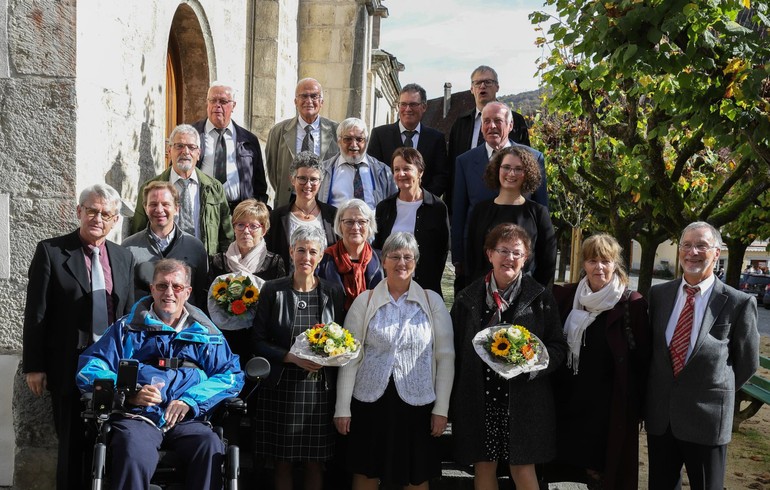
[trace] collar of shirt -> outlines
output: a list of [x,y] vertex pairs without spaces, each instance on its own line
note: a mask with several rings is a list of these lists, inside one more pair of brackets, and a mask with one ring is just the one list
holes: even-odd
[[[402,123],[399,119],[398,125],[399,124],[400,135],[401,133],[403,136],[404,131],[409,131]],[[413,131],[418,134],[422,133],[421,132],[421,121],[415,128]]]
[[[185,306],[182,313],[175,326],[169,325],[167,326],[173,327],[176,332],[180,332],[189,326],[189,313]],[[167,323],[157,315],[154,309],[154,301],[151,305],[148,313],[150,317],[165,324]]]
[[[702,298],[706,298],[710,292],[714,284],[715,280],[714,274],[711,274],[705,279],[699,283],[694,285],[689,285],[692,287],[699,287],[699,291],[695,294]],[[684,291],[683,285],[688,284],[683,277],[679,289],[679,295],[685,294]]]
[[[335,164],[336,168],[340,168],[346,165],[352,168],[354,164],[349,163],[343,159],[342,155],[340,154]],[[357,162],[368,168],[368,161],[366,152],[361,156],[361,160]]]
[[[487,143],[485,141],[485,145],[487,152],[488,159],[491,159],[494,149]],[[507,138],[506,142],[502,148],[506,148],[512,146],[510,140],[508,139]]]
[[165,250],[173,240],[176,232],[176,224],[174,226],[168,235],[164,238],[162,238],[155,233],[150,229],[150,235],[156,242],[162,251],[166,251]]
[[394,299],[392,295],[388,291],[388,296],[390,301],[393,305],[398,307],[403,305],[408,299],[409,290],[408,292],[408,290],[397,299]]
[[[211,133],[217,128],[212,124],[210,120],[207,119],[205,126],[205,133],[210,134],[212,138],[219,137],[217,133],[212,134]],[[229,134],[234,140],[235,130],[234,125],[231,119],[229,124],[226,128],[225,134]]]
[[312,127],[312,131],[315,132],[320,129],[320,116],[317,116],[313,122],[308,124],[301,116],[297,116],[298,124],[303,133],[305,131],[305,127],[309,125]]
[[[172,166],[170,174],[170,179],[169,181],[173,184],[177,182],[175,181],[182,179],[182,177],[177,173],[176,172],[174,168]],[[196,170],[194,167],[193,170],[189,179],[197,185],[199,182]]]

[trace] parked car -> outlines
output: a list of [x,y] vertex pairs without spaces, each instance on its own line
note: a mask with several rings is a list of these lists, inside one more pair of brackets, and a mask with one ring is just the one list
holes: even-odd
[[765,287],[765,290],[764,295],[762,299],[762,303],[766,309],[770,309],[770,284]]
[[758,302],[762,302],[765,295],[766,288],[770,283],[770,275],[756,274],[745,274],[745,280],[742,280],[739,286],[741,290],[749,294],[752,294],[756,296]]

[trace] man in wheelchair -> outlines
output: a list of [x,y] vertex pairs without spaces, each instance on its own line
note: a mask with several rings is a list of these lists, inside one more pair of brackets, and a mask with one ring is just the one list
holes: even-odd
[[96,380],[119,380],[118,372],[135,370],[137,382],[127,390],[123,410],[111,416],[111,452],[110,479],[112,488],[143,490],[147,488],[158,462],[158,450],[162,448],[176,451],[186,463],[185,489],[222,489],[221,469],[225,449],[222,441],[205,420],[207,413],[225,399],[237,396],[245,383],[237,355],[233,354],[220,331],[202,311],[186,302],[191,293],[189,266],[178,260],[164,259],[156,263],[150,295],[138,301],[129,314],[116,321],[98,341],[80,355],[76,382],[82,393],[92,391]]

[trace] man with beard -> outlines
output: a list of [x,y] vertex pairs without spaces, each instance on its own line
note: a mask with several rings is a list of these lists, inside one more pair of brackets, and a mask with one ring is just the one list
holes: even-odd
[[324,169],[318,199],[333,206],[338,207],[347,200],[354,198],[363,200],[373,211],[380,201],[398,191],[391,171],[388,165],[366,154],[368,138],[368,131],[365,123],[357,118],[348,118],[340,123],[337,130],[337,141],[340,152],[329,159],[323,162]]
[[176,218],[176,223],[180,229],[202,241],[209,256],[221,252],[225,252],[234,238],[229,207],[222,184],[218,181],[208,176],[195,166],[200,157],[200,140],[198,131],[192,126],[184,124],[178,126],[172,131],[168,141],[170,158],[172,166],[140,187],[131,232],[136,233],[146,228],[148,220],[144,206],[144,188],[151,181],[169,181],[176,187],[180,197],[180,211]]
[[652,338],[652,360],[650,365],[646,403],[646,426],[649,454],[649,489],[680,489],[682,466],[686,468],[691,489],[699,490],[722,490],[724,481],[727,445],[731,438],[736,393],[757,369],[759,337],[757,329],[757,308],[755,298],[724,284],[714,276],[714,268],[721,251],[721,234],[707,222],[695,222],[685,227],[679,242],[679,260],[683,273],[682,278],[653,286],[648,296]]

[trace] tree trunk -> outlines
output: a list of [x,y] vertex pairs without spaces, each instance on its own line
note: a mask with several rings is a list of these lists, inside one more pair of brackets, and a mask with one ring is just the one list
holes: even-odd
[[646,297],[652,284],[652,276],[654,269],[658,243],[646,243],[640,242],[641,248],[641,252],[638,283],[636,290]]
[[559,246],[559,252],[560,258],[558,270],[558,276],[556,282],[566,282],[567,280],[566,274],[567,264],[569,263],[571,246],[571,240],[566,233],[560,233],[558,242]]
[[724,282],[729,285],[737,289],[739,284],[739,280],[743,264],[745,252],[750,243],[745,243],[739,238],[723,237],[723,240],[729,251]]
[[570,283],[577,283],[580,279],[580,273],[582,269],[581,251],[582,247],[582,229],[578,227],[572,228],[571,243],[570,266]]

